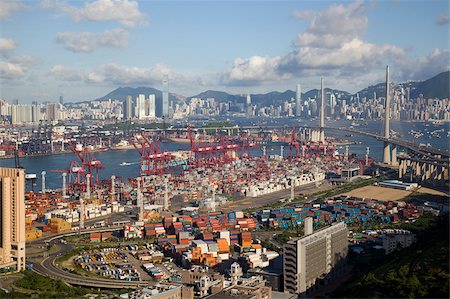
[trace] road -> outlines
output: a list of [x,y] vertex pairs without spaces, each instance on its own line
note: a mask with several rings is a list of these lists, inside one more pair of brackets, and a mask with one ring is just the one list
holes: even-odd
[[[267,194],[252,198],[251,197],[247,198],[241,200],[231,201],[221,207],[221,211],[227,212],[231,211],[240,210],[244,210],[249,208],[260,207],[280,201],[289,200],[291,191],[289,188],[283,190]],[[327,189],[332,186],[324,180],[318,188],[314,183],[296,187],[294,191],[295,196],[298,196],[300,194],[306,195]]]
[[[59,239],[65,236],[73,235],[75,233],[66,233],[52,238],[52,239],[48,241],[49,246],[58,244],[59,248],[57,252],[51,254],[41,262],[33,265],[33,270],[39,274],[48,277],[61,280],[72,285],[76,285],[88,287],[108,288],[112,289],[145,287],[152,283],[147,281],[126,281],[107,279],[87,277],[62,270],[55,265],[56,259],[63,254],[69,252],[75,248],[75,246],[71,244],[60,244]],[[114,230],[110,228],[106,229],[89,230],[88,232],[97,232],[110,230]]]

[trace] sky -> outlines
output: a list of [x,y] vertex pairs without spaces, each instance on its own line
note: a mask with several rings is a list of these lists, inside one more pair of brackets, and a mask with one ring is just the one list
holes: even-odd
[[161,89],[163,76],[169,75],[170,92],[186,96],[191,96],[210,89],[237,94],[295,90],[296,84],[301,84],[303,92],[318,87],[323,76],[326,87],[353,92],[383,81],[385,66],[389,64],[393,81],[424,80],[450,69],[449,54],[449,0],[337,1],[178,1],[88,0],[78,1],[48,0],[38,1],[0,0],[0,98],[10,101],[17,98],[20,103],[55,101],[62,95],[65,101],[91,100],[103,96],[118,87],[146,86]]

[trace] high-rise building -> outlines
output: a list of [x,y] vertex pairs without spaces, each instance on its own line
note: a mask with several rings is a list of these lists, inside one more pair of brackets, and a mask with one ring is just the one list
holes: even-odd
[[1,187],[0,202],[0,269],[15,269],[18,271],[24,270],[26,261],[25,258],[25,205],[24,201],[25,183],[25,175],[23,169],[9,168],[0,168],[0,183]]
[[334,111],[336,104],[336,97],[332,91],[330,94],[329,102],[330,108],[330,116],[333,116],[334,115]]
[[30,105],[18,105],[14,104],[11,108],[11,121],[14,126],[14,124],[23,123],[30,123],[33,121],[32,114],[32,106]]
[[64,103],[63,96],[61,95],[59,98],[59,102],[62,106]]
[[55,121],[60,119],[60,115],[59,111],[58,104],[54,103],[50,103],[46,105],[46,112],[47,120],[50,121]]
[[136,99],[136,107],[135,109],[136,113],[136,117],[139,119],[143,119],[146,117],[145,100],[145,95],[140,93]]
[[247,108],[249,105],[250,107],[252,102],[251,99],[251,95],[249,94],[247,94],[246,98],[246,102]]
[[128,120],[132,119],[133,115],[132,98],[131,96],[127,96],[124,102],[123,103],[123,118],[127,120]]
[[155,118],[156,116],[156,101],[155,94],[150,94],[148,97],[147,101],[148,103],[148,111],[147,115],[151,118]]
[[347,235],[347,227],[345,223],[341,222],[315,232],[311,233],[311,222],[306,222],[306,230],[308,235],[288,241],[284,247],[284,288],[286,292],[308,296],[320,281],[328,282],[339,275],[345,270],[346,258],[348,252]]
[[169,117],[169,80],[167,75],[165,75],[163,80],[163,84],[162,103],[162,117],[167,118]]
[[300,117],[302,112],[301,97],[301,85],[297,83],[296,90],[295,115],[296,117]]
[[42,116],[40,105],[35,104],[37,105],[32,105],[32,122],[38,122],[43,119]]

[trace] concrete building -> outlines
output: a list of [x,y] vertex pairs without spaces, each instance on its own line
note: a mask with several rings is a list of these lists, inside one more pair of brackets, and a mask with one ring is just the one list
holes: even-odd
[[295,110],[295,116],[297,117],[301,117],[302,112],[302,108],[301,91],[301,85],[299,84],[297,84],[296,89]]
[[176,285],[164,284],[157,284],[154,286],[150,286],[128,293],[123,294],[118,297],[126,299],[193,299],[194,297],[193,289],[192,287]]
[[194,295],[198,297],[202,297],[220,292],[223,288],[225,277],[219,273],[206,271],[206,270],[199,267],[193,267],[189,270],[184,270],[180,272],[180,274],[182,279],[181,283],[194,286]]
[[155,118],[156,116],[156,103],[155,94],[150,94],[147,99],[148,108],[147,113],[148,111],[147,116],[151,118]]
[[251,299],[272,299],[272,292],[271,288],[266,286],[266,282],[263,277],[264,276],[252,276],[248,278],[239,278],[236,282],[225,288],[219,292],[206,297],[208,299],[226,299],[230,298]]
[[123,103],[123,119],[129,120],[133,118],[132,96],[127,96],[125,101]]
[[61,119],[60,114],[59,108],[57,103],[50,103],[46,105],[46,119],[49,121],[56,121],[60,119]]
[[169,80],[167,75],[165,75],[162,83],[163,83],[162,102],[162,115],[160,115],[164,118],[168,118],[169,116]]
[[33,110],[31,105],[12,105],[11,110],[11,121],[14,126],[14,124],[25,123],[31,123],[33,120]]
[[408,247],[415,242],[416,238],[415,234],[411,233],[410,231],[398,229],[388,229],[383,231],[385,232],[381,237],[382,241],[382,245],[385,252],[385,254],[389,254],[395,251],[400,248],[404,248]]
[[145,96],[144,94],[139,94],[136,99],[136,105],[135,109],[136,113],[136,117],[141,120],[145,118],[146,117]]
[[0,262],[0,269],[14,269],[20,271],[25,269],[25,205],[24,201],[25,183],[25,174],[23,169],[9,168],[0,168],[0,183],[1,187],[0,200]]
[[284,291],[303,296],[307,296],[314,292],[320,283],[327,283],[335,277],[343,272],[346,262],[346,258],[348,250],[347,237],[347,225],[343,222],[319,230],[309,235],[289,241],[284,245]]

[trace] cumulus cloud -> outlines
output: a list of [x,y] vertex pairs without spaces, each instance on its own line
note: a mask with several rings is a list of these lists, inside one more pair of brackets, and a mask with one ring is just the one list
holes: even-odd
[[0,54],[3,56],[9,56],[12,51],[14,51],[17,45],[17,43],[13,40],[12,39],[0,38]]
[[30,68],[37,63],[36,59],[30,56],[16,56],[11,58],[7,61],[0,61],[0,78],[10,80],[19,79],[25,76]]
[[252,85],[264,82],[274,81],[278,81],[289,75],[287,74],[284,76],[276,72],[277,67],[280,62],[280,57],[254,56],[245,59],[237,58],[234,62],[232,68],[229,73],[222,77],[223,83],[233,85]]
[[113,63],[104,64],[92,70],[73,69],[65,67],[61,65],[55,65],[50,70],[48,74],[63,81],[81,81],[92,84],[104,84],[117,86],[122,85],[139,85],[143,84],[148,85],[157,84],[161,84],[162,80],[165,75],[168,75],[171,80],[178,81],[187,81],[185,77],[162,64],[157,64],[150,68],[125,66]]
[[49,74],[50,74],[59,79],[63,81],[79,81],[84,80],[85,75],[83,71],[79,70],[73,69],[68,68],[61,65],[55,65],[50,69]]
[[413,76],[417,79],[422,79],[446,69],[448,65],[448,51],[439,50],[428,56],[417,59],[411,59],[405,49],[391,44],[377,44],[364,40],[363,36],[368,26],[368,19],[366,13],[369,4],[359,0],[352,3],[335,5],[331,5],[321,11],[296,11],[292,14],[297,19],[308,22],[307,28],[299,34],[292,44],[292,50],[280,57],[253,56],[249,58],[239,58],[235,60],[230,70],[221,75],[222,82],[229,85],[256,85],[267,82],[277,82],[298,76],[323,76],[349,79],[361,77],[378,68],[382,69],[385,64],[391,64],[396,66],[405,79]]
[[115,85],[129,84],[133,85],[138,84],[152,84],[157,83],[159,84],[162,80],[164,75],[167,74],[172,78],[178,76],[178,75],[173,72],[166,66],[162,64],[156,64],[153,68],[132,67],[124,66],[112,63],[100,66],[95,72],[89,74],[95,78],[94,82],[107,82],[111,83]]
[[24,8],[24,6],[21,1],[17,0],[0,0],[0,19],[8,17],[10,14],[16,11],[18,11]]
[[[331,5],[322,11],[295,11],[293,14],[296,19],[309,22],[307,28],[297,36],[292,45],[293,49],[281,57],[265,57],[255,56],[245,59],[236,59],[230,71],[224,74],[225,82],[236,85],[255,84],[259,82],[276,81],[284,80],[290,77],[301,75],[336,75],[347,72],[358,73],[363,73],[373,66],[381,64],[386,58],[393,59],[404,54],[404,49],[391,45],[376,45],[365,41],[361,38],[368,25],[368,19],[365,14],[366,5],[362,0],[346,5]],[[335,73],[330,74],[331,70]]]
[[127,46],[128,42],[129,35],[127,31],[121,28],[115,28],[117,29],[108,30],[104,32],[99,33],[85,32],[76,33],[70,32],[61,32],[57,33],[56,38],[56,42],[62,44],[64,48],[70,51],[78,53],[81,52],[85,52],[87,53],[92,52],[99,48],[103,47],[110,48],[122,48]]
[[418,80],[427,79],[443,71],[450,71],[450,53],[448,49],[435,49],[431,54],[414,59],[408,58],[399,60],[395,63],[398,67],[398,77],[403,80],[407,79]]
[[366,30],[368,23],[368,19],[365,13],[366,9],[366,5],[363,1],[359,0],[346,6],[342,4],[330,6],[323,11],[317,12],[308,11],[306,12],[295,12],[294,16],[300,19],[309,21],[309,25],[306,31],[300,34],[295,43],[297,46],[326,47],[330,48],[338,46],[362,34]]
[[72,19],[78,22],[86,20],[89,21],[115,21],[126,27],[133,27],[137,25],[146,23],[146,17],[139,9],[139,5],[137,1],[127,0],[97,0],[86,3],[84,7],[79,8],[60,1],[45,0],[40,3],[40,8],[51,9],[56,9],[68,14]]
[[450,23],[450,19],[448,15],[439,15],[436,19],[436,23],[439,25],[443,26],[444,25],[448,25]]

